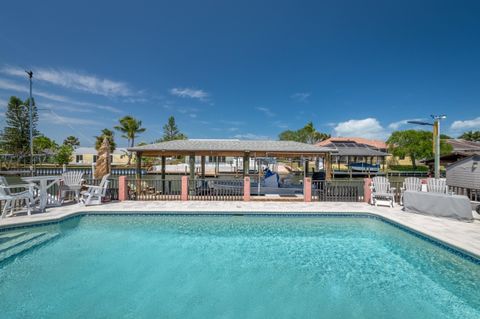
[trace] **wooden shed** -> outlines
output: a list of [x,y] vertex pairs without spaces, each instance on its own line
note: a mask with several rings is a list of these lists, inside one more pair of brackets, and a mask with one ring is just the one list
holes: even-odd
[[480,154],[475,154],[470,156],[453,163],[446,167],[446,171],[447,183],[450,187],[459,188],[463,188],[473,190],[480,190]]

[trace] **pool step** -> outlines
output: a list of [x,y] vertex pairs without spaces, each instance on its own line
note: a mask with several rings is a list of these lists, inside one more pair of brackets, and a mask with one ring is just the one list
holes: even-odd
[[15,237],[7,241],[0,244],[0,253],[2,253],[11,249],[15,247],[23,244],[29,241],[34,239],[45,235],[47,233],[41,232],[35,232],[33,233],[26,233],[22,235],[18,236]]
[[36,232],[38,233],[26,233],[4,243],[0,245],[0,262],[12,257],[19,255],[27,250],[43,244],[53,239],[59,235],[59,233]]
[[13,232],[11,233],[7,233],[0,236],[0,244],[2,244],[8,241],[23,235],[27,233],[25,232]]

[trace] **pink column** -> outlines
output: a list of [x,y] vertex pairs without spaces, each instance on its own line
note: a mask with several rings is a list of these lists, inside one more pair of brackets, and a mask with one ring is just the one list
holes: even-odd
[[364,202],[369,203],[370,203],[371,195],[371,191],[370,187],[371,183],[371,178],[364,178]]
[[188,199],[188,176],[182,176],[181,181],[181,200],[183,201],[187,201]]
[[310,177],[306,177],[305,179],[304,177],[304,202],[311,202],[312,198],[312,181]]
[[244,191],[243,200],[246,201],[250,201],[250,177],[246,176],[244,178]]
[[128,189],[126,180],[126,176],[119,176],[118,180],[119,186],[119,192],[118,197],[119,195],[119,201],[123,201],[128,200]]

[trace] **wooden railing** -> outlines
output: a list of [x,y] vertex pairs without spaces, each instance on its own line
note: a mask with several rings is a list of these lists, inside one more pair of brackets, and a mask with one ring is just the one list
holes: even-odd
[[364,193],[364,184],[363,180],[337,180],[329,181],[321,180],[321,181],[315,179],[312,183],[312,201],[350,202],[358,202],[363,201]]
[[449,186],[449,191],[453,192],[457,195],[462,195],[466,196],[472,201],[480,202],[480,189],[475,189],[460,187],[453,186]]
[[189,180],[188,191],[188,199],[191,200],[214,201],[238,201],[243,200],[244,189],[244,185],[243,179],[230,179],[226,180],[222,179],[203,179],[199,178],[194,180]]
[[127,178],[128,198],[130,200],[141,200],[145,201],[164,200],[181,200],[181,179],[147,179]]
[[[61,175],[65,170],[61,167],[36,167],[34,173],[35,176]],[[16,168],[9,168],[8,170],[0,172],[0,175],[15,175],[24,177],[25,176],[31,176],[31,173],[28,167],[18,167]],[[132,168],[111,168],[111,175],[118,176],[124,175],[127,176],[132,176],[136,175],[136,170]],[[92,175],[92,169],[88,167],[83,167],[67,166],[65,171],[79,171],[86,175]],[[146,170],[142,170],[141,172],[142,176],[146,174]]]

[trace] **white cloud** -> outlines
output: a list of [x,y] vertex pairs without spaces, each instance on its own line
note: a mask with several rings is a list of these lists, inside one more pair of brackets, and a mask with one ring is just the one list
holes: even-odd
[[263,113],[267,116],[270,117],[275,117],[273,116],[277,115],[268,108],[264,107],[256,107],[256,111],[257,110]]
[[451,130],[456,131],[473,129],[476,130],[480,130],[480,117],[479,117],[469,120],[465,120],[461,121],[461,120],[454,121],[451,125]]
[[293,100],[295,100],[299,102],[304,102],[304,103],[308,102],[308,100],[311,95],[311,93],[307,92],[298,92],[300,93],[295,93],[290,96]]
[[385,130],[381,125],[377,119],[373,118],[368,118],[357,120],[353,119],[343,122],[338,123],[334,128],[334,132],[336,136],[347,137],[361,137],[373,139],[385,139],[388,134]]
[[93,111],[92,109],[86,108],[82,108],[77,106],[66,104],[46,103],[41,103],[41,106],[50,110],[57,111],[64,111],[74,113],[92,113]]
[[[74,100],[65,96],[50,93],[35,89],[34,88],[33,93],[34,98],[38,96],[52,101],[80,106],[93,108],[110,112],[117,113],[123,113],[123,111],[111,106],[104,105],[100,105],[93,103],[85,102]],[[0,78],[0,89],[4,90],[13,91],[29,94],[29,88],[25,85],[20,85],[16,83]],[[41,106],[38,102],[36,103]]]
[[232,137],[238,139],[255,140],[267,140],[271,139],[267,136],[263,135],[259,135],[251,133],[247,133],[243,134],[237,134]]
[[282,129],[286,129],[290,126],[288,124],[282,121],[274,121],[272,124],[277,127]]
[[388,126],[389,128],[393,130],[397,130],[402,126],[410,124],[407,122],[410,121],[421,121],[424,119],[416,118],[414,119],[410,119],[402,120],[395,122],[390,123]]
[[[48,83],[66,88],[76,89],[77,90],[94,94],[112,97],[113,96],[121,96],[123,97],[135,95],[135,94],[126,83],[77,72],[63,69],[45,68],[34,68],[34,80],[43,81]],[[2,73],[14,76],[24,77],[26,76],[24,70],[9,66],[4,66],[1,70]]]
[[59,115],[54,112],[51,112],[47,113],[43,113],[40,119],[44,122],[55,124],[76,125],[93,125],[98,126],[103,125],[105,124],[95,120],[94,120],[75,117],[71,117]]
[[202,101],[206,101],[209,97],[208,93],[204,91],[199,89],[183,88],[172,88],[170,91],[171,94],[178,97],[186,98],[190,98],[197,99]]
[[219,122],[225,124],[235,126],[239,126],[244,125],[247,123],[243,121],[227,120],[219,120]]

